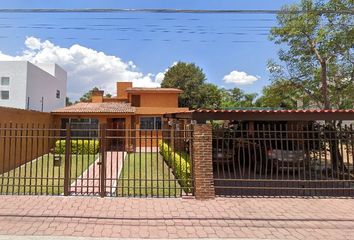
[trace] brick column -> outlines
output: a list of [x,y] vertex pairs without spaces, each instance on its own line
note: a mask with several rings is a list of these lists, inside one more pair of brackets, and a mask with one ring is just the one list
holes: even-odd
[[195,124],[193,134],[193,160],[195,188],[195,195],[196,199],[211,199],[215,198],[215,193],[213,177],[212,149],[212,126],[209,124]]

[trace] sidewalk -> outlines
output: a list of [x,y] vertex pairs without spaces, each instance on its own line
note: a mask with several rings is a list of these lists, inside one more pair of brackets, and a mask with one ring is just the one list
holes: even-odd
[[[70,191],[74,194],[76,193],[80,195],[85,194],[99,194],[100,178],[100,165],[98,164],[100,160],[98,157],[95,162],[89,166],[89,168],[71,184]],[[107,151],[106,154],[106,162],[105,160],[106,168],[105,166],[106,172],[106,178],[111,180],[106,180],[106,192],[110,193],[115,190],[117,181],[112,179],[118,179],[123,166],[124,161],[126,156],[126,152],[118,151],[120,152],[114,151]]]
[[[13,196],[0,196],[0,235],[15,235],[59,236],[45,239],[69,239],[64,236],[131,238],[208,238],[271,239],[354,239],[354,199],[305,199],[283,198],[219,198],[215,200],[203,201],[197,201],[193,199],[147,199],[79,197]],[[15,239],[26,239],[24,238],[12,237]],[[3,236],[0,236],[0,239],[7,239]]]

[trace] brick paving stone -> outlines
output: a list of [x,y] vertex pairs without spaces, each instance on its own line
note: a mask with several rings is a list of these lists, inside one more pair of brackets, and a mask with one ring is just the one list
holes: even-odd
[[317,199],[283,198],[218,198],[213,200],[201,201],[193,199],[148,199],[79,197],[20,196],[0,196],[0,235],[49,236],[64,236],[134,238],[205,238],[209,237],[251,239],[323,239],[354,239],[354,212],[348,209],[354,209],[354,199]]

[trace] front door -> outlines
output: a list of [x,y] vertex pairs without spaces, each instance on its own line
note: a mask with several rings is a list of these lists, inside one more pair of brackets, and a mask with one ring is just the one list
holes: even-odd
[[125,147],[125,118],[115,118],[113,119],[112,120],[112,124],[110,132],[111,132],[111,146],[111,150],[122,151],[124,151]]

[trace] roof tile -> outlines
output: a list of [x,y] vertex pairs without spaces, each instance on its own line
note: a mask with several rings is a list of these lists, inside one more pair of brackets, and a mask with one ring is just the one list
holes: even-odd
[[350,109],[344,110],[338,109],[326,110],[316,109],[288,110],[268,110],[270,109],[264,110],[250,110],[245,109],[241,110],[237,109],[238,110],[223,110],[215,109],[211,110],[205,109],[198,109],[194,110],[191,110],[186,112],[206,113],[354,113],[354,109]]
[[132,107],[129,103],[113,102],[91,103],[82,102],[69,106],[54,110],[53,113],[134,113],[135,111],[135,107]]

